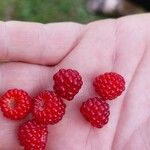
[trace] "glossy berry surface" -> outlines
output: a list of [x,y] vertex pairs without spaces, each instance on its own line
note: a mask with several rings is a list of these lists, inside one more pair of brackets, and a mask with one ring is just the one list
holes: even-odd
[[42,124],[38,124],[33,120],[29,121],[28,121],[24,123],[18,128],[18,133],[17,131],[18,137],[18,139],[20,143],[24,148],[24,150],[44,150],[46,146],[47,139],[48,133],[47,126]]
[[81,107],[80,110],[85,119],[90,122],[92,126],[99,128],[101,128],[106,124],[108,123],[110,113],[109,109],[109,105],[104,101],[101,100],[101,98],[95,97],[93,98],[89,98],[87,101],[83,102]]
[[106,73],[98,76],[96,77],[93,83],[93,85],[95,89],[95,90],[100,97],[104,100],[112,100],[116,98],[122,94],[122,93],[125,89],[125,82],[124,78],[120,75],[116,73],[112,72],[108,73]]
[[28,94],[28,93],[23,90],[19,89],[12,89],[10,90],[9,90],[0,98],[1,110],[2,111],[4,116],[10,119],[15,120],[19,120],[24,118],[28,115],[31,110],[32,106],[32,102],[31,98]]
[[66,104],[62,101],[62,100],[55,92],[51,91],[44,90],[46,91],[40,92],[38,96],[34,98],[33,111],[33,115],[36,121],[40,123],[47,124],[55,124],[60,121],[63,117],[65,113]]
[[68,69],[61,69],[53,76],[54,84],[53,88],[55,92],[63,98],[68,100],[72,100],[74,97],[79,91],[83,83],[82,81],[82,77],[80,75],[76,70]]

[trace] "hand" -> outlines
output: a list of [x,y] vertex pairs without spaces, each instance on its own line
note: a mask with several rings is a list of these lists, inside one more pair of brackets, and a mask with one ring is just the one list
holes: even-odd
[[[61,68],[68,68],[77,69],[82,75],[84,82],[82,89],[72,102],[67,102],[67,111],[62,121],[53,126],[49,126],[49,136],[47,144],[47,150],[133,150],[146,150],[150,149],[150,68],[150,15],[140,15],[127,17],[116,20],[106,20],[94,22],[86,25],[82,25],[73,23],[63,23],[49,24],[45,25],[33,23],[14,22],[0,23],[0,60],[4,62],[0,66],[0,90],[1,94],[7,90],[13,88],[21,88],[27,91],[33,96],[43,89],[48,89],[52,90],[53,83],[52,78],[53,74]],[[96,96],[92,84],[92,80],[97,74],[114,71],[125,77],[126,83],[126,91],[114,101],[109,101],[111,112],[109,123],[101,129],[93,128],[81,115],[79,111],[81,103],[88,98]],[[23,121],[15,122],[4,118],[1,112],[0,119],[0,150],[21,150],[16,135],[17,126]]]

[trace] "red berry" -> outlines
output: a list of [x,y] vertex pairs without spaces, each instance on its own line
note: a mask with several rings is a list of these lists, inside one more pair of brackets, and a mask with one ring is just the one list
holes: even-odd
[[46,146],[47,139],[48,133],[47,126],[42,124],[38,124],[33,120],[29,120],[31,121],[28,121],[24,123],[19,127],[18,132],[18,140],[19,140],[21,145],[24,146],[24,150],[44,150]]
[[53,77],[54,82],[54,86],[53,87],[55,92],[63,98],[68,100],[72,100],[74,97],[79,91],[83,83],[82,81],[82,77],[80,75],[76,70],[69,69],[65,70],[67,69],[60,69]]
[[120,75],[116,73],[112,72],[108,73],[107,73],[97,76],[94,81],[93,84],[95,88],[95,90],[98,94],[98,95],[102,97],[103,100],[111,100],[116,98],[122,94],[122,93],[125,89],[125,82],[124,78]]
[[64,115],[65,114],[65,110],[66,106],[64,102],[62,100],[55,92],[51,91],[46,91],[46,90],[40,93],[39,94],[36,98],[34,98],[33,115],[34,116],[36,121],[40,123],[47,124],[54,124],[60,121]]
[[110,113],[109,110],[109,106],[106,102],[101,100],[101,98],[96,97],[92,98],[89,98],[85,103],[84,101],[80,109],[81,112],[87,121],[89,121],[92,125],[93,126],[98,128],[102,128],[104,125],[108,123]]
[[10,119],[15,120],[19,120],[24,118],[28,115],[31,110],[32,106],[32,100],[30,96],[29,97],[28,93],[23,90],[19,89],[10,89],[12,90],[8,90],[1,98],[0,100],[1,108],[2,113],[3,111],[4,116]]

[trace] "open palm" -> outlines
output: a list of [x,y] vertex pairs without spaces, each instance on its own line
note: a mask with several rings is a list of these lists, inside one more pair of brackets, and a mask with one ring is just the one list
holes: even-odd
[[[84,84],[81,90],[74,100],[69,102],[65,101],[67,105],[66,113],[62,121],[55,125],[49,127],[49,136],[46,150],[150,150],[150,93],[150,25],[150,15],[140,15],[127,17],[116,20],[106,20],[94,22],[87,25],[83,25],[72,23],[63,23],[49,24],[45,25],[32,23],[14,22],[0,23],[0,60],[6,63],[1,63],[0,68],[0,92],[1,94],[7,90],[13,88],[21,88],[27,91],[34,97],[40,91],[46,89],[52,90],[53,82],[52,78],[53,74],[61,68],[71,68],[79,71],[83,78]],[[99,74],[111,71],[115,71],[125,77],[126,83],[126,91],[114,101],[109,101],[111,113],[109,123],[101,129],[93,128],[81,115],[79,110],[81,103],[90,97],[96,96],[92,84],[94,77]],[[0,113],[0,150],[21,150],[17,140],[16,133],[17,127],[23,121],[15,122],[11,121],[5,118]]]

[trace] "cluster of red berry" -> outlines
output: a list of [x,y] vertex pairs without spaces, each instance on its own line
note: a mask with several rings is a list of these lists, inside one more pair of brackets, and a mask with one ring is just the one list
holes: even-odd
[[110,112],[109,108],[109,104],[105,101],[108,100],[112,100],[120,96],[125,89],[125,82],[124,78],[120,75],[114,72],[109,72],[111,73],[106,73],[98,76],[94,79],[93,84],[95,90],[100,97],[89,98],[86,102],[83,102],[83,103],[80,110],[83,115],[94,127],[101,128],[106,124],[108,123]]
[[[75,95],[79,92],[83,83],[81,75],[75,70],[69,69],[60,69],[53,77],[54,83],[53,90],[55,91],[50,91],[46,90],[39,93],[35,98],[31,98],[28,93],[23,90],[17,89],[13,89],[9,90],[2,96],[0,101],[1,111],[3,112],[4,116],[10,119],[14,120],[18,120],[23,119],[30,113],[32,114],[32,119],[26,122],[19,126],[17,134],[21,145],[24,146],[24,150],[44,150],[46,146],[47,139],[48,133],[47,125],[51,124],[51,125],[55,124],[60,121],[63,117],[65,113],[66,104],[63,102],[62,98],[69,100],[69,101],[73,99]],[[100,128],[108,122],[109,118],[109,106],[105,100],[111,100],[115,98],[120,95],[124,91],[125,87],[125,82],[122,76],[116,73],[106,73],[95,78],[94,83],[95,90],[100,96],[100,98],[96,97],[88,99],[87,101],[82,104],[80,110],[84,117],[95,127]]]

